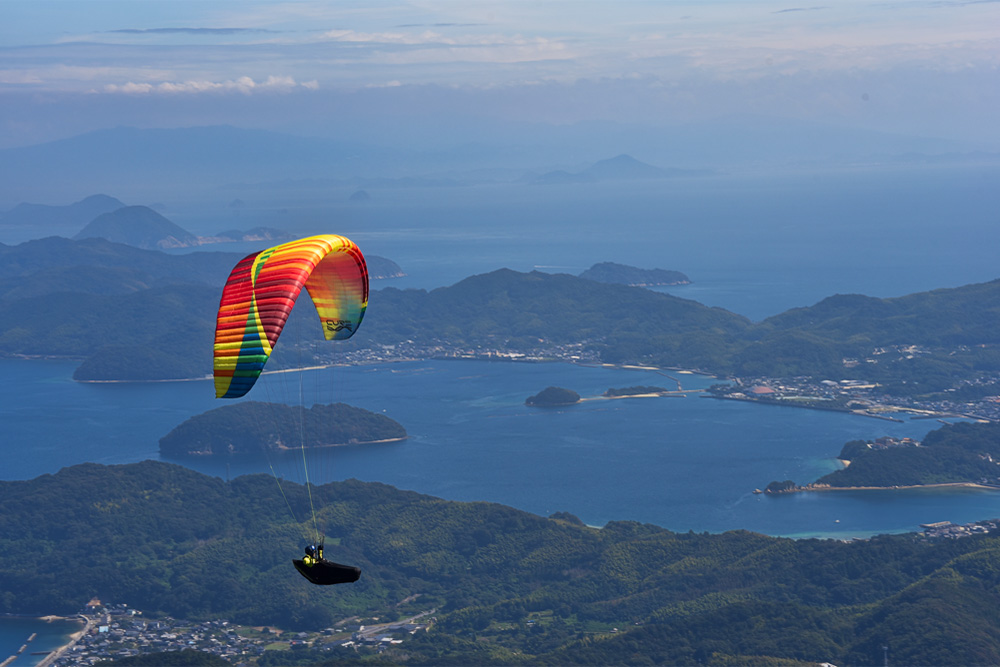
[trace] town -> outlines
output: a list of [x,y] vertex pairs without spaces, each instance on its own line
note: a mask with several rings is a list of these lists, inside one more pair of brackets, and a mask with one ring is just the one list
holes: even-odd
[[[918,400],[912,397],[887,395],[878,383],[854,379],[817,379],[810,377],[777,378],[767,377],[730,377],[707,390],[709,397],[845,412],[892,421],[902,421],[901,416],[916,419],[967,419],[984,422],[1000,421],[1000,395],[985,395],[970,401],[955,399]],[[514,351],[483,346],[457,347],[441,341],[420,345],[410,340],[398,344],[373,346],[346,351],[335,357],[321,356],[318,347],[314,351],[321,363],[348,365],[410,361],[425,359],[467,359],[521,362],[545,362],[558,361],[581,364],[601,364],[599,357],[587,341],[569,344],[551,345],[540,340],[538,347]],[[1000,374],[961,381],[958,387],[946,390],[945,394],[967,387],[988,387],[1000,385]],[[920,350],[910,346],[900,346],[899,354],[919,354]],[[698,369],[667,368],[658,370],[689,371],[701,374],[708,374]],[[855,360],[844,359],[845,369],[859,365]],[[886,350],[879,348],[875,354],[885,354]]]
[[[837,380],[825,379],[818,382],[808,377],[781,379],[756,377],[752,378],[733,378],[730,384],[715,385],[709,389],[709,395],[715,398],[838,411],[893,421],[903,421],[899,417],[906,416],[912,419],[966,419],[983,422],[1000,421],[1000,396],[991,395],[972,401],[946,400],[921,401],[910,397],[885,395],[879,384],[855,380]],[[1000,377],[976,381],[981,384],[996,384]]]
[[85,625],[70,643],[51,653],[39,663],[39,667],[88,667],[101,661],[151,653],[194,650],[215,655],[237,666],[251,667],[264,652],[293,650],[299,647],[307,647],[315,651],[356,651],[362,647],[377,653],[387,646],[402,644],[407,637],[426,630],[436,619],[433,615],[437,609],[428,610],[402,620],[381,623],[379,618],[363,619],[352,618],[318,632],[291,632],[268,627],[250,627],[237,625],[225,620],[193,621],[165,617],[147,618],[142,611],[121,603],[107,604],[93,598],[77,616]]

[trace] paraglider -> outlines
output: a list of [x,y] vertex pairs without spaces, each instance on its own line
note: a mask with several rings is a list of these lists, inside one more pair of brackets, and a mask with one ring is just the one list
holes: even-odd
[[361,572],[359,568],[351,566],[343,565],[326,560],[323,556],[323,546],[321,542],[319,545],[310,545],[306,547],[304,557],[299,560],[293,560],[293,564],[299,572],[311,582],[318,585],[330,585],[342,583],[351,583],[358,580]]
[[[349,339],[357,330],[365,314],[368,298],[368,273],[363,255],[353,241],[338,235],[319,235],[290,242],[249,255],[235,265],[223,289],[218,313],[214,349],[214,377],[216,398],[237,398],[243,396],[254,386],[273,350],[299,295],[304,286],[315,305],[325,340]],[[323,542],[307,546],[305,557],[292,561],[297,570],[313,584],[324,585],[355,582],[360,576],[360,569],[332,562],[323,558]]]
[[368,275],[363,255],[352,241],[337,235],[321,235],[290,242],[249,255],[234,266],[223,290],[218,314],[214,350],[214,372],[216,396],[220,398],[235,398],[245,395],[255,383],[271,353],[300,292],[305,286],[316,307],[326,340],[347,339],[355,333],[365,313],[368,297]]

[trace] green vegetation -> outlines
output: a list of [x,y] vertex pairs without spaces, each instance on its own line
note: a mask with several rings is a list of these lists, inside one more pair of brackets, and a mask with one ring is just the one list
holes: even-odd
[[194,454],[238,454],[304,447],[309,448],[333,445],[358,444],[407,438],[407,434],[403,426],[386,416],[341,403],[329,405],[315,405],[309,409],[281,404],[244,401],[208,411],[185,421],[160,440],[160,453],[172,457]]
[[845,444],[839,458],[851,461],[849,466],[820,478],[817,482],[838,487],[867,486],[884,487],[966,482],[1000,485],[1000,423],[957,423],[942,427],[928,434],[919,446],[898,445],[878,448],[867,442],[855,440]]
[[768,484],[764,492],[768,494],[784,493],[793,491],[799,487],[791,480],[786,480],[784,481],[773,481]]
[[594,265],[589,269],[581,273],[579,277],[600,282],[638,286],[675,285],[690,284],[690,279],[684,274],[677,271],[658,269],[644,269],[608,262],[602,262]]
[[526,399],[525,404],[529,406],[538,407],[552,407],[570,405],[578,403],[581,398],[577,392],[563,388],[550,386],[541,392]]
[[[337,347],[338,351],[411,342],[428,351],[460,349],[538,351],[569,345],[609,363],[631,363],[699,369],[717,374],[782,377],[799,376],[876,381],[892,393],[921,396],[935,395],[963,381],[998,373],[1000,362],[1000,281],[886,299],[844,294],[755,323],[735,314],[662,293],[568,276],[499,270],[432,291],[387,289],[372,292],[365,322],[357,336]],[[0,246],[0,347],[5,354],[89,357],[76,379],[157,379],[207,375],[219,288],[238,256],[219,253],[199,253],[175,257],[95,240],[46,239],[14,247]],[[303,332],[300,340],[311,340],[315,323],[309,307],[294,308],[288,326]],[[324,350],[306,349],[306,362]],[[176,285],[180,278],[199,284]]]
[[[341,541],[326,548],[331,559],[360,566],[364,573],[358,583],[329,589],[308,585],[288,562],[299,554],[307,527],[293,520],[272,478],[264,475],[241,477],[229,483],[172,465],[146,462],[124,466],[79,465],[29,481],[0,483],[0,613],[75,613],[93,596],[143,610],[146,617],[164,614],[193,620],[222,618],[248,625],[273,625],[288,629],[320,629],[350,617],[392,619],[434,609],[430,628],[377,655],[373,649],[345,650],[336,661],[382,660],[394,664],[789,664],[827,661],[837,664],[877,664],[887,643],[896,665],[998,664],[1000,653],[1000,539],[992,534],[930,543],[909,535],[883,536],[860,542],[773,538],[742,531],[719,534],[681,534],[633,522],[612,522],[602,529],[589,528],[567,518],[548,519],[494,504],[449,502],[379,484],[350,481],[313,487],[322,526]],[[330,653],[297,648],[266,653],[268,664],[317,664],[332,659]],[[308,514],[309,500],[303,486],[285,485],[288,502],[300,518]]]

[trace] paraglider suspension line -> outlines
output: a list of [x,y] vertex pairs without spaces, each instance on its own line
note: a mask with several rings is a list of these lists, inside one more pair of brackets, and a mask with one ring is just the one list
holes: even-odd
[[[266,459],[280,493],[289,510],[293,520],[298,522],[296,515],[282,487],[280,478],[274,468],[272,459],[266,445],[264,449]],[[262,434],[262,438],[266,432],[260,421],[260,418],[256,410],[251,410],[250,413],[255,423],[258,433]],[[265,383],[264,386],[268,399],[268,403],[272,402],[270,395],[270,386]]]
[[[300,435],[300,447],[302,454],[306,488],[308,493],[314,533],[317,543],[322,541],[320,532],[318,528],[318,523],[313,499],[312,486],[309,479],[309,475],[305,444],[304,431],[304,414],[305,410],[303,392],[303,373],[299,371],[298,376]],[[302,365],[300,362],[300,369]]]

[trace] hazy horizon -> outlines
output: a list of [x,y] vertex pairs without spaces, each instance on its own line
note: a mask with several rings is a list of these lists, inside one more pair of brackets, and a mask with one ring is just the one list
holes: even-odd
[[592,127],[595,142],[616,128],[657,132],[694,123],[732,125],[734,115],[802,122],[947,140],[970,151],[1000,148],[1000,129],[992,119],[1000,101],[998,80],[1000,4],[992,2],[844,2],[829,6],[802,6],[786,2],[520,2],[244,2],[6,1],[0,33],[0,148],[26,146],[119,126],[150,128],[191,127],[222,124],[423,150],[480,142],[529,142],[548,131]]

